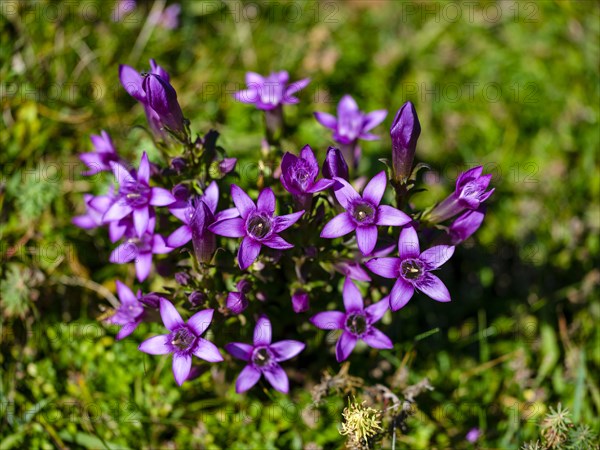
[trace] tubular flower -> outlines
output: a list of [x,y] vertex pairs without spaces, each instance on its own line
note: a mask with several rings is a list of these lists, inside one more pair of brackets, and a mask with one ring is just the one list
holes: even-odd
[[276,390],[286,394],[289,390],[289,381],[285,372],[278,363],[292,358],[304,350],[305,344],[292,340],[284,340],[272,344],[272,330],[271,323],[267,317],[263,315],[258,320],[254,330],[253,345],[235,342],[226,345],[225,349],[233,356],[248,363],[238,376],[236,383],[236,393],[242,393],[253,387],[263,375]]
[[209,226],[210,231],[218,235],[237,238],[243,237],[238,253],[238,264],[243,271],[250,266],[257,258],[263,245],[275,249],[288,249],[294,247],[277,234],[291,226],[302,216],[305,211],[301,211],[287,215],[275,217],[275,195],[269,187],[260,192],[256,205],[250,198],[239,186],[232,184],[231,193],[234,203],[241,217],[223,219]]
[[138,348],[142,352],[155,355],[173,354],[172,370],[176,381],[180,386],[189,377],[192,367],[192,355],[209,362],[222,362],[223,358],[218,349],[213,343],[201,337],[211,323],[214,310],[208,309],[197,312],[185,323],[176,309],[170,302],[164,299],[160,299],[160,313],[163,323],[170,333],[153,337],[142,342]]
[[451,300],[449,292],[441,280],[431,272],[445,263],[454,253],[454,246],[438,245],[421,252],[417,234],[413,226],[402,229],[398,244],[399,258],[384,257],[372,259],[366,262],[367,267],[374,273],[383,277],[397,279],[390,294],[390,306],[393,311],[397,311],[406,305],[413,295],[416,288],[436,301],[447,302]]
[[375,247],[378,235],[377,226],[402,226],[410,222],[411,218],[404,213],[388,205],[379,205],[385,191],[387,180],[384,170],[371,179],[364,189],[361,197],[346,180],[339,178],[335,179],[343,186],[335,191],[335,196],[346,211],[338,215],[326,224],[321,233],[322,238],[335,238],[343,236],[355,230],[358,246],[364,255],[370,254]]
[[357,287],[350,279],[346,277],[343,289],[343,299],[346,312],[334,311],[321,312],[311,318],[310,322],[318,328],[330,330],[337,329],[343,330],[336,345],[336,357],[338,362],[344,361],[350,355],[359,339],[371,347],[379,349],[389,349],[393,347],[391,340],[378,329],[374,328],[373,324],[381,319],[389,307],[389,302],[387,297],[365,308],[361,294]]

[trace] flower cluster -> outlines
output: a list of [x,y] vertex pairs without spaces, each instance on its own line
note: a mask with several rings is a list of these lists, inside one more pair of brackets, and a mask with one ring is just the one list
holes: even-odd
[[[289,392],[289,379],[281,364],[308,349],[299,332],[306,321],[313,325],[312,337],[324,339],[318,329],[339,331],[334,353],[338,362],[348,359],[353,351],[364,352],[366,348],[393,349],[394,344],[379,321],[404,307],[417,292],[439,302],[450,302],[451,295],[441,278],[434,273],[452,257],[456,246],[470,237],[483,223],[491,178],[478,166],[459,175],[454,191],[447,198],[423,211],[415,211],[408,200],[416,182],[414,159],[421,128],[414,105],[408,101],[399,109],[390,128],[391,164],[369,179],[355,177],[361,162],[359,140],[379,139],[371,131],[385,120],[388,111],[361,112],[356,101],[349,95],[341,97],[336,116],[316,111],[315,120],[333,131],[333,140],[320,159],[318,147],[296,145],[297,151],[282,153],[280,144],[285,135],[283,106],[299,103],[298,93],[309,84],[308,78],[290,84],[288,72],[275,72],[265,77],[251,72],[246,75],[247,88],[233,95],[237,101],[254,104],[265,117],[266,133],[258,163],[259,168],[275,161],[278,170],[262,172],[255,187],[236,173],[237,161],[217,145],[218,132],[211,130],[194,138],[166,70],[150,59],[150,70],[144,73],[123,64],[118,73],[124,89],[142,106],[158,153],[142,151],[137,168],[117,149],[107,131],[91,136],[94,151],[79,155],[90,176],[106,171],[114,181],[105,193],[84,195],[86,213],[73,218],[73,224],[85,229],[107,227],[109,240],[116,245],[108,257],[110,263],[130,264],[141,284],[147,280],[163,292],[136,293],[119,280],[115,285],[120,300],[106,320],[121,327],[116,339],[129,337],[143,321],[150,321],[159,313],[167,333],[145,339],[138,350],[151,355],[172,355],[172,371],[179,385],[195,377],[194,356],[205,362],[234,364],[234,358],[245,362],[234,386],[238,394],[251,388],[263,378],[279,392]],[[248,324],[253,324],[252,345],[244,334]],[[274,334],[284,339],[273,343]]]

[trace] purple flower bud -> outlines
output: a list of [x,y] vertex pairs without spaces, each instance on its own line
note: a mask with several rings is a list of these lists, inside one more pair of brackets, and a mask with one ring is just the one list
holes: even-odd
[[297,313],[306,312],[309,308],[309,297],[308,293],[303,290],[296,290],[292,296],[292,305],[295,312]]
[[448,230],[451,245],[457,245],[466,240],[478,230],[482,223],[485,216],[485,207],[483,206],[476,210],[471,210],[464,213],[454,220],[454,221],[450,226]]
[[392,152],[393,178],[395,181],[405,183],[411,174],[414,156],[418,139],[421,132],[421,129],[417,114],[413,104],[409,100],[401,107],[396,116],[391,127],[390,132],[392,143]]
[[186,162],[183,158],[177,157],[171,161],[171,167],[176,173],[180,173],[186,166]]
[[155,293],[149,293],[140,297],[139,296],[139,301],[146,305],[147,306],[153,308],[159,308],[160,300],[162,297]]
[[183,286],[186,286],[189,282],[190,278],[189,274],[188,274],[184,272],[176,272],[174,275],[175,281],[179,284]]
[[173,187],[172,192],[173,196],[179,201],[187,202],[189,200],[190,194],[189,189],[186,185],[182,184],[178,184]]
[[236,158],[224,158],[223,160],[219,162],[219,171],[220,171],[222,175],[226,175],[234,170],[236,166],[237,160]]
[[230,292],[227,297],[226,304],[227,308],[234,314],[239,314],[245,310],[248,305],[248,301],[243,293],[239,292]]
[[237,290],[242,293],[244,294],[248,293],[251,289],[252,285],[249,281],[245,279],[241,279],[236,285]]
[[349,178],[349,173],[348,166],[343,156],[341,151],[337,148],[329,147],[327,151],[326,157],[322,167],[323,177],[330,179],[332,179],[335,177],[339,177],[348,180]]
[[210,261],[216,248],[216,236],[208,230],[208,226],[213,222],[214,218],[213,213],[204,201],[198,201],[196,205],[193,217],[190,223],[192,234],[192,241],[195,255],[198,261],[206,263]]
[[188,295],[188,300],[193,306],[200,306],[206,300],[207,296],[203,292],[197,291],[194,291]]
[[145,93],[148,106],[157,113],[163,125],[169,129],[181,138],[185,137],[184,120],[182,111],[177,99],[177,93],[170,83],[160,76],[150,72],[143,80],[143,89]]

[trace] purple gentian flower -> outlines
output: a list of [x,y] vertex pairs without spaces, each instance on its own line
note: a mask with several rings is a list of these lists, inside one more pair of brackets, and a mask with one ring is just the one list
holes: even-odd
[[222,211],[215,215],[219,196],[219,192],[218,185],[213,180],[206,189],[203,196],[193,202],[189,201],[178,201],[172,204],[169,209],[171,213],[183,222],[184,224],[172,233],[167,239],[167,246],[175,248],[180,247],[192,240],[197,259],[201,262],[206,262],[210,260],[216,247],[215,237],[213,233],[208,230],[208,226],[217,221],[227,218],[237,217],[239,214],[236,208],[232,208]]
[[299,157],[287,152],[284,155],[281,162],[281,168],[282,172],[280,180],[284,188],[294,196],[301,204],[305,204],[307,199],[310,199],[313,193],[320,192],[332,186],[336,182],[331,179],[321,179],[316,181],[319,171],[319,166],[314,154],[310,146],[306,145],[302,149]]
[[383,277],[397,279],[390,294],[390,306],[393,311],[397,311],[406,305],[417,289],[436,301],[447,302],[451,300],[448,290],[441,280],[430,272],[441,266],[451,257],[455,250],[454,246],[438,245],[421,252],[416,230],[412,227],[406,227],[401,232],[398,244],[399,258],[387,257],[370,259],[365,265],[373,272]]
[[309,308],[309,295],[305,290],[299,289],[293,293],[292,298],[292,305],[294,312],[299,313],[307,311]]
[[434,223],[440,223],[460,213],[466,209],[475,210],[486,200],[491,196],[495,189],[492,189],[486,192],[492,177],[492,174],[482,175],[483,167],[478,166],[463,173],[457,178],[455,192],[453,193],[435,207],[428,218],[428,220]]
[[229,310],[235,314],[239,314],[247,308],[248,304],[248,300],[246,295],[251,288],[251,283],[245,279],[241,279],[236,285],[237,292],[229,292],[226,301],[226,305]]
[[294,246],[281,238],[278,233],[288,228],[298,221],[304,211],[276,217],[274,215],[276,204],[275,196],[271,188],[265,188],[260,192],[256,206],[251,199],[239,186],[231,184],[231,193],[233,201],[241,217],[224,219],[209,226],[208,229],[214,233],[223,236],[237,238],[244,237],[238,252],[238,263],[240,268],[245,271],[258,257],[262,245],[275,249],[289,249]]
[[106,212],[103,218],[105,222],[117,221],[131,214],[133,217],[133,222],[135,230],[140,238],[147,229],[152,206],[166,206],[175,202],[175,198],[168,190],[161,188],[149,186],[150,170],[150,165],[145,151],[142,156],[139,168],[135,177],[120,164],[112,162],[111,165],[114,175],[119,185],[119,190],[116,200]]
[[349,173],[348,166],[340,150],[333,147],[329,147],[327,151],[326,157],[324,162],[322,168],[323,177],[331,179],[338,177],[348,180],[349,178]]
[[213,343],[201,337],[211,323],[214,310],[208,309],[197,312],[185,323],[176,309],[168,300],[160,299],[160,312],[163,323],[170,333],[152,337],[141,343],[138,349],[143,352],[154,355],[174,354],[172,368],[176,382],[181,386],[191,373],[192,355],[209,362],[221,362],[223,358],[218,349]]
[[385,191],[387,180],[384,170],[371,179],[364,189],[362,198],[347,181],[341,178],[335,178],[343,186],[335,191],[335,196],[346,211],[338,215],[326,224],[321,233],[321,237],[328,238],[337,238],[356,230],[357,243],[359,248],[364,255],[370,254],[375,247],[377,239],[377,226],[402,226],[410,222],[411,218],[404,213],[388,205],[379,205]]
[[420,122],[413,104],[409,100],[400,109],[397,113],[390,130],[390,134],[392,142],[392,155],[393,177],[395,181],[405,183],[410,176],[412,168],[417,142],[421,132]]
[[242,393],[253,387],[263,375],[276,390],[286,394],[289,390],[289,381],[285,372],[278,363],[292,358],[304,350],[305,344],[292,340],[284,340],[272,344],[272,328],[269,319],[265,316],[261,316],[258,320],[254,330],[253,345],[242,343],[230,343],[225,346],[226,351],[235,357],[248,363],[238,376],[236,383],[236,393]]
[[149,220],[148,227],[145,233],[140,238],[131,230],[126,236],[126,240],[114,249],[109,258],[110,263],[123,264],[135,260],[135,266],[137,278],[141,282],[147,278],[151,270],[153,254],[163,254],[174,250],[167,246],[162,236],[158,234],[154,234],[155,218],[151,217]]
[[129,287],[117,280],[116,283],[117,292],[121,304],[114,314],[106,322],[119,325],[123,325],[116,336],[116,340],[120,340],[130,335],[142,321],[145,311],[142,303],[140,302],[141,292],[138,292],[137,298],[132,292]]
[[93,152],[80,154],[79,157],[84,164],[90,169],[82,174],[88,176],[93,175],[103,171],[111,170],[110,162],[119,162],[119,157],[116,152],[114,145],[109,134],[102,129],[101,135],[91,135],[91,140],[95,151]]
[[337,329],[343,330],[336,345],[336,358],[338,362],[344,361],[350,355],[359,339],[363,340],[368,346],[379,349],[389,349],[393,347],[392,341],[378,329],[374,328],[373,324],[381,319],[390,306],[387,297],[365,308],[361,294],[357,287],[350,279],[346,278],[343,289],[343,299],[346,312],[334,311],[321,312],[311,318],[310,322],[318,328],[330,330]]
[[466,240],[478,230],[484,220],[485,214],[485,206],[481,206],[476,210],[468,210],[455,219],[448,229],[448,235],[451,245],[457,245]]
[[272,110],[283,104],[298,104],[300,100],[292,95],[306,87],[310,81],[308,78],[297,81],[288,85],[289,79],[289,75],[287,71],[272,72],[269,76],[265,77],[253,72],[246,72],[246,79],[247,89],[239,91],[234,94],[234,98],[243,103],[255,104],[256,108],[263,110]]

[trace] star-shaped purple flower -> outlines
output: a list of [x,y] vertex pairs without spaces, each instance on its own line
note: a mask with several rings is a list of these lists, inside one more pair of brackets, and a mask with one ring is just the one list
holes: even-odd
[[344,361],[354,349],[358,340],[362,340],[371,347],[379,349],[389,349],[393,347],[392,341],[383,333],[372,325],[381,319],[389,307],[389,302],[387,297],[365,308],[361,293],[351,279],[346,277],[343,289],[343,299],[346,312],[334,311],[321,312],[311,318],[310,322],[318,328],[329,330],[339,329],[343,330],[336,345],[336,358],[338,362]]
[[246,72],[246,79],[247,89],[239,91],[234,94],[234,98],[242,103],[255,104],[256,108],[263,110],[272,110],[283,104],[295,104],[299,103],[299,99],[293,96],[295,93],[306,87],[311,80],[307,78],[289,84],[289,75],[287,71],[272,72],[269,76],[265,77],[253,72]]
[[402,226],[410,222],[411,218],[404,213],[388,205],[379,205],[385,191],[387,182],[385,171],[382,171],[370,180],[364,189],[362,198],[347,181],[341,178],[334,178],[343,186],[335,191],[335,196],[346,211],[338,215],[326,224],[321,233],[322,238],[335,238],[343,236],[356,230],[357,243],[359,248],[364,255],[370,254],[375,247],[378,235],[377,226]]
[[236,383],[236,393],[242,393],[253,387],[263,375],[276,390],[286,394],[289,390],[289,381],[285,372],[278,363],[292,358],[304,350],[305,344],[292,340],[284,340],[272,344],[272,328],[269,319],[265,316],[261,316],[258,320],[254,330],[253,345],[235,342],[227,344],[225,348],[231,355],[248,363],[238,376]]
[[93,175],[103,171],[111,170],[110,163],[119,161],[119,157],[116,152],[115,148],[110,136],[106,131],[102,130],[100,135],[91,135],[91,139],[95,152],[83,153],[78,156],[84,164],[90,169],[82,174],[88,176]]
[[116,339],[120,340],[130,335],[142,321],[145,311],[142,303],[139,301],[140,293],[138,293],[138,297],[135,296],[129,287],[117,280],[116,285],[117,293],[121,304],[113,316],[112,316],[106,321],[113,324],[122,325],[122,327],[116,335]]
[[276,202],[275,196],[271,188],[265,188],[260,193],[256,205],[246,193],[238,186],[232,183],[231,188],[232,199],[239,213],[240,217],[225,219],[212,224],[208,228],[211,232],[223,236],[237,238],[244,237],[238,252],[238,264],[243,271],[250,266],[257,258],[263,245],[275,249],[289,249],[294,247],[277,234],[288,228],[298,221],[304,211],[297,212],[287,215],[274,217]]
[[149,187],[150,169],[150,165],[145,151],[142,156],[138,171],[135,177],[124,167],[121,164],[112,162],[111,165],[114,175],[119,184],[119,190],[115,201],[104,215],[103,220],[106,222],[117,221],[131,214],[132,214],[134,227],[138,237],[141,237],[147,229],[152,206],[166,206],[172,204],[176,199],[169,191],[163,188],[153,187]]
[[451,300],[448,290],[441,280],[431,272],[445,263],[454,253],[454,246],[438,245],[421,252],[416,230],[412,227],[406,227],[401,232],[398,244],[399,258],[388,257],[376,258],[366,262],[367,267],[374,273],[383,277],[397,279],[390,294],[390,306],[393,311],[397,311],[406,305],[413,295],[416,288],[436,301],[447,302]]
[[310,146],[306,145],[302,149],[298,157],[288,152],[285,153],[281,162],[281,168],[282,172],[280,180],[284,188],[294,196],[302,198],[311,196],[315,193],[320,192],[332,186],[335,181],[330,179],[321,179],[316,181],[319,171],[319,164]]
[[154,355],[162,355],[172,353],[173,357],[172,369],[176,382],[181,386],[191,373],[192,355],[209,362],[221,362],[223,358],[218,349],[213,343],[201,337],[211,323],[214,310],[208,309],[197,312],[185,323],[176,309],[170,302],[164,299],[160,299],[160,313],[163,323],[170,333],[152,337],[141,343],[138,349],[143,352]]

